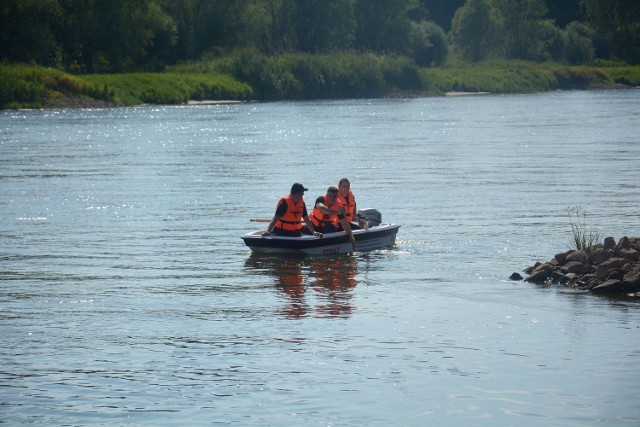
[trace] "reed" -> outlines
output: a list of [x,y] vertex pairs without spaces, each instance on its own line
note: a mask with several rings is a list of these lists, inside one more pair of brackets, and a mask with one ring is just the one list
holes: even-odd
[[601,245],[599,245],[601,237],[600,233],[596,230],[588,228],[586,222],[586,211],[583,206],[574,206],[565,208],[570,224],[573,247],[577,250],[581,250],[586,252],[590,252]]
[[538,64],[525,61],[492,61],[475,64],[461,63],[444,67],[424,68],[420,70],[420,77],[424,90],[435,93],[441,93],[452,91],[484,92],[499,93],[530,93],[561,89],[588,89],[600,87],[615,87],[624,86],[631,87],[640,85],[640,66],[605,64],[598,66],[570,66],[553,63]]
[[430,92],[439,93],[451,91],[505,93],[528,93],[549,90],[553,88],[556,82],[553,75],[547,70],[523,61],[512,61],[510,62],[490,62],[475,64],[460,64],[444,67],[422,69],[420,74],[424,88]]
[[222,57],[170,67],[171,71],[176,73],[211,72],[227,73],[242,81],[246,82],[253,88],[255,98],[260,100],[380,97],[397,92],[417,92],[422,90],[417,67],[409,58],[373,54],[341,53],[317,55],[302,53],[288,53],[276,56],[268,56],[252,50],[243,50]]

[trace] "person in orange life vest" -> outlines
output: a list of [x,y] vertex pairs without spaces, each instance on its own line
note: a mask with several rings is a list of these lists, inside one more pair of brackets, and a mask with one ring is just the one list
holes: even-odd
[[332,185],[328,189],[326,194],[317,198],[310,217],[315,229],[323,233],[329,233],[338,231],[338,216],[344,217],[344,210],[338,202],[338,189]]
[[354,196],[350,189],[350,182],[348,178],[342,178],[339,182],[339,187],[338,185],[339,192],[338,201],[345,209],[345,215],[348,222],[353,222],[356,218],[356,201]]
[[309,190],[299,183],[294,183],[291,188],[290,194],[281,198],[278,203],[275,214],[266,231],[263,235],[268,235],[272,233],[277,235],[297,237],[301,236],[303,227],[301,220],[303,220],[313,235],[321,235],[314,228],[312,223],[308,217],[306,205],[303,198],[304,192]]
[[355,250],[356,244],[349,224],[346,220],[344,207],[342,207],[338,201],[338,187],[332,186],[328,188],[326,195],[317,198],[315,205],[310,217],[315,229],[323,233],[330,233],[340,231],[340,224],[342,228],[347,234],[352,244],[353,249]]

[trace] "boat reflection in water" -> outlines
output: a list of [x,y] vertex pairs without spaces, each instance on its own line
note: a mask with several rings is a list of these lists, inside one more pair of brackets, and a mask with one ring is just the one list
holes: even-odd
[[356,286],[357,259],[350,255],[326,258],[292,257],[277,257],[253,255],[248,258],[246,265],[250,269],[266,273],[273,278],[273,284],[279,295],[285,298],[286,303],[281,312],[287,318],[298,318],[307,316],[324,317],[349,317],[354,309],[351,302],[353,295],[353,290]]
[[356,259],[352,256],[342,256],[344,257],[318,259],[312,261],[311,275],[313,282],[313,288],[316,293],[316,297],[319,301],[316,307],[316,315],[320,316],[335,317],[349,317],[353,310],[351,302],[353,295],[353,288],[355,288],[357,283],[355,278],[357,267]]
[[286,317],[295,318],[306,316],[309,310],[307,303],[305,301],[305,295],[306,289],[304,285],[304,278],[302,274],[302,269],[300,264],[300,260],[292,259],[282,259],[280,263],[274,259],[272,273],[274,279],[276,288],[283,295],[287,297],[288,303],[283,309],[283,313]]

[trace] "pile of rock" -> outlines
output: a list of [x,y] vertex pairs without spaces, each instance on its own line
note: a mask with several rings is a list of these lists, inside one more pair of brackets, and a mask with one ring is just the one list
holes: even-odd
[[528,275],[525,281],[541,284],[559,283],[569,287],[588,290],[594,293],[609,294],[630,294],[640,292],[640,238],[622,237],[617,245],[613,237],[607,237],[602,245],[589,252],[578,250],[572,250],[556,254],[553,259],[545,263],[538,263],[524,270]]

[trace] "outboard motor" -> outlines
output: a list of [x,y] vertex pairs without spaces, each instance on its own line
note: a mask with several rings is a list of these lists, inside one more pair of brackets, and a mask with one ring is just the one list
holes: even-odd
[[380,225],[381,223],[381,213],[375,209],[370,208],[368,209],[358,209],[356,216],[357,216],[359,225],[363,228],[367,228]]

